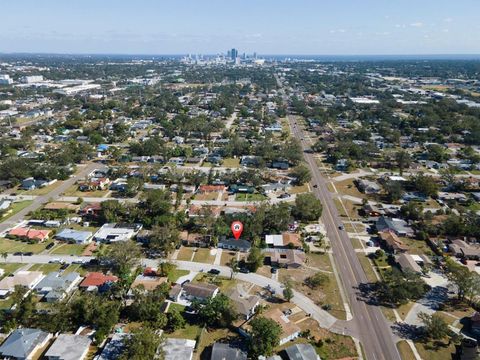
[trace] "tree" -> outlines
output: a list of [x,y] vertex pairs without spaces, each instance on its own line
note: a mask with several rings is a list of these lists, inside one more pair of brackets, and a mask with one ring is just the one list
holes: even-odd
[[435,180],[432,176],[427,176],[422,173],[421,173],[416,176],[412,178],[412,182],[417,191],[421,192],[427,196],[433,197],[437,196],[439,190],[439,186]]
[[226,264],[230,267],[231,271],[231,278],[232,280],[237,272],[238,274],[239,268],[239,262],[236,257],[234,257]]
[[390,202],[394,202],[400,199],[404,193],[404,191],[403,187],[401,183],[397,181],[387,181],[384,185],[385,192],[387,193],[388,201]]
[[173,332],[177,330],[177,329],[181,329],[185,327],[186,322],[184,318],[180,312],[176,309],[173,310],[168,312],[167,315],[167,321],[166,330],[169,332]]
[[132,268],[138,264],[141,257],[141,251],[137,243],[130,241],[123,242],[116,242],[111,245],[110,250],[107,254],[103,256],[106,261],[112,264],[117,273],[122,277],[125,277],[129,275]]
[[422,320],[424,333],[427,338],[434,340],[441,340],[448,336],[450,332],[447,322],[437,313],[431,315],[423,312],[418,313],[418,318]]
[[296,179],[296,183],[299,185],[303,185],[305,183],[309,182],[311,179],[311,173],[308,167],[302,164],[301,164],[297,166],[290,172],[290,175]]
[[262,266],[264,262],[264,255],[261,250],[261,249],[255,246],[251,248],[249,253],[247,257],[247,263],[251,271],[255,272],[259,269],[258,268]]
[[294,295],[293,289],[290,281],[287,281],[284,283],[283,296],[287,302],[290,302]]
[[320,200],[310,193],[298,195],[295,200],[295,205],[293,208],[292,213],[295,218],[304,221],[313,221],[318,220],[322,213],[323,208]]
[[209,326],[214,326],[220,328],[224,328],[230,326],[233,321],[237,319],[237,314],[230,300],[225,294],[220,294],[212,298],[209,298],[204,305],[200,307],[198,314],[203,323]]
[[263,317],[255,317],[250,324],[251,326],[249,342],[249,351],[252,358],[257,358],[262,355],[269,356],[273,354],[275,347],[279,345],[280,337],[282,330],[281,328],[274,320]]
[[465,299],[472,300],[478,295],[480,294],[480,276],[475,272],[471,271],[466,267],[460,265],[449,259],[448,258],[446,262],[447,272],[447,277],[450,282],[456,286],[458,299],[463,302]]
[[411,162],[411,158],[409,154],[406,151],[402,150],[400,151],[398,151],[395,155],[395,159],[399,168],[399,171],[400,175],[403,175],[403,171],[404,169],[409,167]]
[[419,274],[409,271],[400,272],[399,270],[391,270],[384,273],[383,280],[376,283],[376,294],[379,300],[384,303],[398,305],[404,304],[411,300],[418,300],[428,292],[429,286],[424,281]]
[[127,337],[124,344],[125,346],[123,351],[119,358],[121,360],[134,360],[159,359],[164,359],[164,355],[162,352],[158,353],[158,351],[163,342],[162,338],[156,331],[149,327],[142,326],[132,331],[131,335]]
[[317,273],[305,279],[305,284],[312,289],[316,289],[326,284],[330,281],[330,278],[325,274],[321,272],[317,272]]
[[162,226],[157,225],[153,227],[149,239],[149,247],[156,250],[160,251],[167,255],[175,249],[180,243],[180,234],[176,226],[171,222],[170,222]]
[[1,255],[4,261],[5,263],[8,256],[8,253],[6,252],[2,252],[2,254]]

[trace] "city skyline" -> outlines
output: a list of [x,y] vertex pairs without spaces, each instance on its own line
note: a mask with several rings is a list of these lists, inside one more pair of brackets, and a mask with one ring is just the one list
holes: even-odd
[[126,1],[106,1],[98,3],[91,0],[65,3],[55,0],[47,0],[40,6],[36,2],[30,0],[19,2],[2,4],[5,16],[0,23],[0,52],[100,54],[207,54],[225,53],[226,49],[236,48],[242,53],[317,55],[408,55],[441,54],[480,54],[480,26],[475,16],[480,10],[480,3],[472,0],[464,0],[457,2],[425,0],[420,3],[411,1],[393,2],[370,0],[359,2],[344,0],[333,3],[323,1],[303,0],[295,2],[266,0],[261,2],[247,0],[239,4],[228,4],[219,0],[203,1],[185,0],[182,4],[144,0],[133,3]]

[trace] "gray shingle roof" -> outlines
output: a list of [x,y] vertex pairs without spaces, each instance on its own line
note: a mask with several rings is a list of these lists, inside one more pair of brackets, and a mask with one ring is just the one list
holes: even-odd
[[88,351],[91,341],[88,337],[79,335],[67,334],[60,334],[44,356],[49,357],[54,357],[63,360],[76,360],[81,359],[84,354]]
[[21,358],[27,358],[36,347],[44,342],[48,338],[50,334],[41,330],[35,329],[25,328],[23,329],[17,329],[11,333],[11,334],[5,341],[0,348],[0,353],[4,356],[8,357]]

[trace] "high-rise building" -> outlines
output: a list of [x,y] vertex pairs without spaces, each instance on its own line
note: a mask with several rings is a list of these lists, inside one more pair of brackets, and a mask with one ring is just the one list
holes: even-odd
[[235,60],[238,56],[238,50],[234,48],[233,47],[230,53],[232,61],[233,60]]

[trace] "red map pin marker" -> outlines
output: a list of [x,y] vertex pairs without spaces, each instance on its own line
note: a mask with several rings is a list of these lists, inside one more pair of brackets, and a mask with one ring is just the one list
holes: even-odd
[[239,221],[234,221],[233,223],[232,221],[231,228],[232,232],[236,240],[238,240],[242,233],[243,229],[243,224]]

